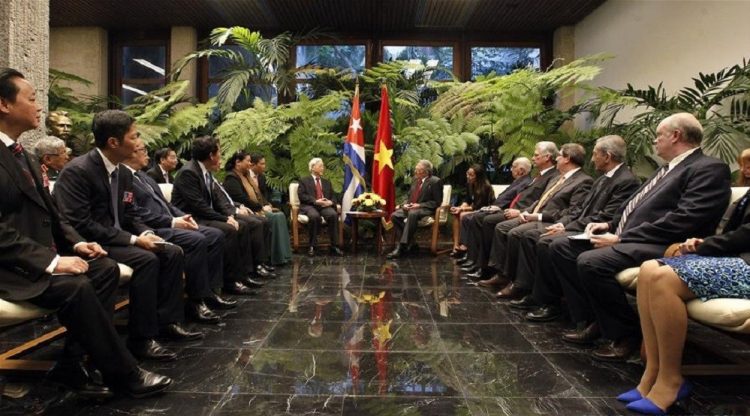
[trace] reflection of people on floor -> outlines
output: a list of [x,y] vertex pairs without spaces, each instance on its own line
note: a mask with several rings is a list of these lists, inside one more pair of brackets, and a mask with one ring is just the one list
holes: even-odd
[[352,386],[352,393],[355,394],[361,390],[359,383],[360,377],[360,369],[361,347],[364,336],[364,331],[365,325],[360,319],[360,303],[357,298],[350,290],[351,279],[346,267],[341,267],[341,293],[343,302],[344,320],[342,324],[341,339],[343,345]]

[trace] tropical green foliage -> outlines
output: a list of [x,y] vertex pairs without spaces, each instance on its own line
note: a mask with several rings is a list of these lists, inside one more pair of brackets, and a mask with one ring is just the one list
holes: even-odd
[[223,110],[237,109],[240,103],[252,103],[257,96],[265,101],[270,101],[274,91],[291,96],[295,70],[290,69],[289,60],[291,48],[302,38],[285,32],[269,39],[265,38],[259,32],[236,26],[228,28],[216,28],[211,31],[210,38],[211,47],[188,54],[177,62],[172,72],[172,80],[178,79],[181,72],[187,64],[198,59],[215,57],[223,59],[225,66],[219,75],[223,80],[218,91],[217,102]]

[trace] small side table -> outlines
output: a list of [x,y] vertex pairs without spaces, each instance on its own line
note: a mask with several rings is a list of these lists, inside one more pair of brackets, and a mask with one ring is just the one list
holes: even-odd
[[376,238],[377,254],[382,255],[382,241],[383,227],[382,220],[386,215],[384,211],[361,212],[362,211],[347,211],[347,218],[351,218],[352,224],[352,252],[357,253],[358,237],[358,222],[360,219],[373,220],[376,226]]

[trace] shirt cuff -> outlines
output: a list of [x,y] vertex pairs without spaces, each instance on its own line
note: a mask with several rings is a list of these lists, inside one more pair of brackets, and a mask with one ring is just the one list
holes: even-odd
[[45,270],[46,273],[51,274],[53,273],[60,259],[60,257],[61,256],[57,255],[55,257],[49,265]]
[[175,226],[177,218],[172,218],[171,223],[171,228],[175,228]]
[[543,221],[543,214],[541,213],[536,214],[538,215],[538,221],[541,222]]
[[137,238],[135,235],[131,235],[130,240],[130,245],[135,245]]

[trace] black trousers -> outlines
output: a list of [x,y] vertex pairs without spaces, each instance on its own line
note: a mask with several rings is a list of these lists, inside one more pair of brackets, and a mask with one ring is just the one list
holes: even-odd
[[615,275],[626,268],[639,266],[642,262],[662,256],[667,246],[661,245],[633,243],[619,243],[613,246],[595,249],[587,242],[579,242],[566,239],[557,239],[550,246],[552,261],[557,269],[561,284],[573,318],[576,322],[585,320],[590,321],[592,314],[600,326],[603,337],[613,340],[618,340],[625,337],[640,337],[640,327],[637,315],[627,300],[625,292],[616,280]]
[[[469,258],[477,265],[481,267],[486,268],[489,262],[493,240],[495,227],[499,222],[507,221],[502,211],[491,213],[479,213],[471,219],[467,226],[470,230],[471,239],[470,244]],[[473,245],[474,249],[471,248]]]
[[[508,247],[508,233],[513,229],[522,224],[518,218],[515,218],[497,223],[494,228],[490,250],[490,255],[487,261],[486,265],[496,270],[502,275],[504,275],[510,279],[514,276],[505,275],[505,265],[509,254]],[[483,231],[486,231],[487,224],[485,224]]]
[[248,231],[246,223],[238,221],[240,229],[236,229],[226,222],[211,220],[199,220],[196,221],[203,226],[218,229],[224,234],[223,270],[222,283],[225,286],[245,278],[253,269],[253,258],[251,250],[250,235]]
[[508,232],[507,237],[507,253],[504,268],[504,275],[513,278],[515,286],[524,290],[531,291],[534,280],[534,272],[536,264],[536,242],[544,232],[549,223],[539,222],[537,221],[519,225]]
[[394,211],[391,217],[393,223],[401,232],[400,244],[406,245],[412,243],[417,229],[419,220],[424,217],[434,215],[435,210],[432,210],[421,208],[409,210],[408,212],[401,209]]
[[521,252],[519,260],[519,266],[517,270],[517,279],[522,279],[530,284],[532,288],[532,297],[537,304],[546,305],[558,305],[563,295],[562,288],[554,266],[551,260],[550,247],[551,243],[560,238],[565,239],[570,235],[578,234],[580,232],[566,232],[560,235],[541,237],[535,238],[531,234],[528,238],[524,237],[521,241]]
[[[262,264],[267,261],[269,255],[270,243],[270,228],[269,221],[265,216],[249,215],[238,215],[234,217],[240,224],[244,224],[245,232],[249,233],[250,248],[252,255],[251,267],[249,273],[254,272],[256,266]],[[268,243],[265,242],[267,238]]]
[[[104,374],[112,377],[125,376],[134,371],[137,364],[118,335],[112,323],[112,319],[115,295],[119,279],[119,270],[116,262],[109,258],[102,258],[90,262],[88,272],[84,275],[63,275],[51,277],[49,287],[40,295],[27,301],[33,304],[48,309],[57,309],[58,320],[68,331],[65,352],[69,353],[68,344],[73,343],[81,346],[90,357],[94,365]],[[77,360],[81,358],[76,352],[76,356],[62,358]]]
[[171,246],[165,246],[160,252],[156,253],[134,246],[108,246],[104,248],[112,259],[133,268],[133,275],[129,284],[129,334],[132,339],[152,339],[158,334],[159,326],[179,322],[184,319],[182,274],[184,269],[184,260],[182,251],[179,247]]
[[339,221],[338,214],[335,207],[323,207],[325,208],[309,205],[301,205],[300,208],[301,213],[307,216],[309,220],[308,224],[309,238],[309,246],[314,248],[317,244],[317,237],[322,223],[322,219],[325,218],[328,229],[329,240],[333,246],[340,246],[340,242],[338,240],[338,219]]
[[223,265],[224,235],[221,230],[212,227],[200,226],[197,231],[169,228],[155,229],[156,234],[168,241],[181,247],[184,253],[185,265],[185,291],[190,299],[199,299],[209,296],[212,288],[220,288],[223,280]]

